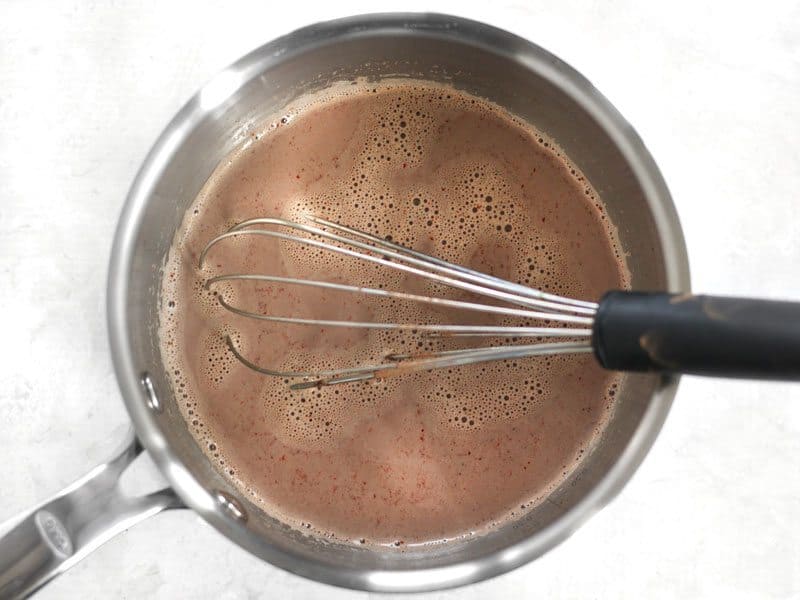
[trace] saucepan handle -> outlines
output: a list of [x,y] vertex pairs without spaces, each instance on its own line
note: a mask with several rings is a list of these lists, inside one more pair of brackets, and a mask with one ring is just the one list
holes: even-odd
[[800,380],[800,303],[758,299],[678,294],[614,291],[605,295],[600,303],[593,330],[593,346],[599,362],[608,369],[631,371],[649,371],[782,380]]
[[169,508],[183,507],[180,500],[170,488],[136,497],[123,494],[119,486],[120,477],[125,470],[143,450],[132,430],[127,434],[125,442],[110,461],[97,467],[49,500],[8,522],[13,524],[9,529],[7,524],[0,525],[0,531],[5,531],[0,540],[0,599],[27,597],[56,576],[64,571],[115,535],[147,517]]

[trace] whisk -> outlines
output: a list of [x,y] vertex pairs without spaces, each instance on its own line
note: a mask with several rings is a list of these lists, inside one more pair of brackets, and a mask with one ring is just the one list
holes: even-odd
[[557,354],[592,353],[605,369],[795,380],[800,379],[800,303],[758,299],[616,290],[608,292],[596,302],[568,298],[466,268],[341,224],[311,215],[305,224],[278,218],[254,218],[239,223],[209,241],[198,258],[201,272],[207,257],[216,245],[239,236],[264,236],[311,247],[375,264],[503,303],[502,305],[331,282],[253,273],[225,274],[206,279],[207,290],[222,282],[267,282],[319,288],[505,316],[520,317],[543,326],[436,324],[332,320],[257,313],[235,306],[218,293],[219,304],[231,313],[261,321],[316,326],[409,331],[435,337],[482,338],[510,338],[511,344],[478,346],[453,350],[387,354],[380,362],[338,369],[311,371],[278,371],[253,363],[240,352],[229,335],[225,343],[239,362],[262,374],[294,380],[290,387],[294,390],[370,380],[416,372],[487,362]]

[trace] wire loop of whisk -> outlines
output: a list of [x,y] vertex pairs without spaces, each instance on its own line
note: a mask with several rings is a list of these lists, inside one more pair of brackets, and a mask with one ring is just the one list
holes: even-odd
[[[305,379],[289,386],[295,390],[324,385],[342,384],[441,368],[447,368],[490,361],[517,359],[533,356],[592,352],[590,341],[597,304],[552,294],[470,269],[405,247],[386,239],[317,217],[308,217],[318,227],[276,218],[257,218],[243,221],[209,241],[200,254],[198,267],[202,271],[209,253],[218,243],[241,236],[263,236],[332,252],[426,279],[436,283],[516,306],[502,306],[385,289],[264,274],[227,274],[211,277],[204,283],[207,290],[218,283],[238,281],[264,282],[303,286],[433,305],[544,322],[546,326],[516,325],[511,326],[376,322],[304,318],[257,313],[234,306],[218,293],[217,298],[222,307],[237,315],[262,321],[326,327],[343,327],[380,330],[408,331],[434,337],[571,338],[563,342],[542,341],[534,344],[491,346],[410,354],[389,354],[382,362],[350,368],[310,371],[281,371],[269,369],[252,362],[242,355],[229,336],[225,339],[229,349],[242,364],[262,374],[289,379]],[[291,233],[264,228],[268,226],[287,228]],[[302,237],[296,233],[308,234],[313,237]]]

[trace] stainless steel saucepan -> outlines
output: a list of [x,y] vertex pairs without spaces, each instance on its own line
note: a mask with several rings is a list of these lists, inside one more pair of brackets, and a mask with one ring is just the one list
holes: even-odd
[[[384,551],[319,540],[303,535],[267,515],[232,486],[203,453],[187,430],[164,372],[157,338],[160,267],[185,211],[217,164],[258,124],[301,95],[339,81],[358,78],[411,77],[442,81],[500,104],[552,136],[583,171],[603,198],[628,253],[634,288],[689,291],[688,263],[681,230],[668,190],[650,154],[629,124],[587,80],[560,60],[530,42],[487,25],[450,16],[421,14],[386,14],[349,18],[307,27],[260,47],[217,75],[182,108],[155,143],[131,187],[116,232],[108,279],[108,325],[116,375],[134,428],[117,455],[51,499],[16,519],[17,524],[0,541],[0,598],[28,595],[118,532],[164,509],[185,506],[194,510],[226,536],[264,560],[299,575],[330,584],[364,590],[413,591],[440,589],[479,581],[507,571],[536,558],[566,538],[622,488],[647,453],[667,416],[677,385],[676,378],[642,375],[630,376],[618,395],[618,407],[597,446],[570,478],[524,518],[486,534],[440,547]],[[140,497],[124,496],[119,487],[120,474],[143,449],[150,453],[172,487]]]

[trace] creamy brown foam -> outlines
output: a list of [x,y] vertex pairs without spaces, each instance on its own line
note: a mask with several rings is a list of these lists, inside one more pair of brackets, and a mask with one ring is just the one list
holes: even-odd
[[[493,104],[445,87],[415,81],[338,86],[295,104],[218,167],[189,210],[168,257],[163,276],[161,324],[162,353],[179,403],[192,433],[221,471],[272,515],[317,534],[364,543],[402,545],[453,539],[520,516],[570,475],[605,426],[620,376],[602,371],[588,355],[500,362],[292,393],[284,381],[256,373],[237,362],[223,341],[229,333],[247,359],[274,369],[293,370],[345,367],[377,360],[390,351],[463,347],[502,340],[431,340],[414,334],[264,323],[227,313],[203,284],[211,276],[224,273],[260,273],[325,280],[459,298],[470,296],[406,275],[300,245],[254,236],[229,240],[213,249],[202,272],[197,267],[198,254],[208,240],[237,222],[261,215],[301,220],[308,214],[323,216],[476,269],[556,293],[595,301],[607,289],[627,286],[627,271],[614,231],[588,182],[547,138]],[[377,321],[520,324],[524,321],[324,290],[251,282],[215,286],[229,303],[266,314]]]

